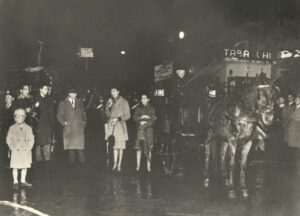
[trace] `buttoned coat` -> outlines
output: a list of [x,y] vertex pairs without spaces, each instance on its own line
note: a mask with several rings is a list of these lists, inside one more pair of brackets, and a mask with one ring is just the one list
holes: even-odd
[[[127,141],[128,139],[128,133],[127,128],[126,121],[130,119],[131,116],[130,111],[129,105],[127,100],[120,96],[119,98],[114,101],[111,108],[110,108],[107,103],[106,108],[106,114],[109,119],[105,129],[106,132],[105,137],[106,141],[108,137],[113,134],[115,137],[115,141]],[[113,121],[111,121],[115,118],[119,118],[119,121],[114,125]]]
[[39,103],[39,111],[40,111],[37,129],[37,145],[47,145],[52,144],[53,137],[53,133],[55,120],[53,102],[49,96],[43,97],[39,95],[38,95],[36,99]]
[[86,125],[87,118],[86,116],[86,112],[83,104],[81,100],[77,99],[75,99],[75,107],[74,109],[68,97],[67,96],[64,100],[59,103],[57,114],[57,118],[59,122],[63,127],[63,135],[64,149],[67,150],[73,149],[74,150],[83,150],[85,146],[85,138],[84,133]]
[[[153,146],[153,140],[154,142],[153,135],[153,126],[156,120],[155,109],[149,103],[147,106],[141,105],[138,106],[133,116],[134,119],[137,124],[137,137],[135,149],[141,150],[140,141],[140,140],[144,140],[147,145],[145,151],[147,152],[152,150]],[[151,118],[146,120],[147,124],[141,125],[141,121],[146,121],[142,118],[145,114]]]
[[11,151],[11,156],[10,167],[20,169],[25,168],[29,168],[31,167],[32,159],[32,153],[31,151],[33,147],[34,143],[34,136],[31,127],[25,123],[21,125],[21,126],[17,124],[12,125],[9,129],[6,139],[6,143],[8,144],[9,148]]

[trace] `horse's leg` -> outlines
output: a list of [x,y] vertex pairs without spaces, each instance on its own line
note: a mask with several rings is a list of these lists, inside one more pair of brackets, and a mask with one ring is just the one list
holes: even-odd
[[205,188],[209,187],[210,180],[209,175],[210,155],[210,143],[207,143],[205,146],[205,157],[204,172],[204,178],[205,178],[203,183]]
[[230,139],[228,144],[229,150],[229,171],[228,186],[229,190],[228,191],[228,196],[231,198],[235,198],[236,196],[235,192],[233,188],[234,188],[234,176],[236,163],[235,165],[235,159],[237,143],[235,139]]
[[228,147],[228,142],[222,142],[220,150],[220,168],[222,180],[224,180],[225,187],[226,186],[228,186],[228,178],[226,166],[226,154]]
[[246,168],[247,164],[247,160],[248,154],[251,148],[252,144],[252,140],[249,141],[249,142],[242,147],[241,158],[241,164],[240,179],[241,195],[244,197],[248,197],[248,192],[246,188],[245,177]]
[[210,159],[211,150],[212,138],[212,133],[210,130],[208,133],[208,136],[204,143],[205,143],[205,154],[204,171],[204,178],[205,178],[203,183],[204,185],[204,187],[209,187],[210,179],[209,171]]

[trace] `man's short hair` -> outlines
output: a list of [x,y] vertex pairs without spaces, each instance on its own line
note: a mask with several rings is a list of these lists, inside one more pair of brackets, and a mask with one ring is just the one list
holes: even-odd
[[30,85],[28,83],[24,83],[22,84],[21,84],[19,89],[21,90],[26,86],[28,86],[28,89]]
[[39,85],[39,89],[42,89],[45,85],[46,87],[50,86],[46,83],[42,83]]

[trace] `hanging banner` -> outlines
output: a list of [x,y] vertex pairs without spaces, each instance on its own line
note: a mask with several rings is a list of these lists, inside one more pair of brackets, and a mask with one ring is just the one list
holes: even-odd
[[168,63],[170,64],[159,65],[155,66],[154,71],[154,78],[155,82],[157,82],[171,78],[173,74],[173,63]]

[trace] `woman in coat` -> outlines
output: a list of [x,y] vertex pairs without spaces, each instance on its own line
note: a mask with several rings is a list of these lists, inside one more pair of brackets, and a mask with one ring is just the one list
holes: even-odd
[[133,117],[135,121],[137,124],[137,138],[135,148],[137,151],[137,165],[136,170],[139,171],[140,169],[141,158],[142,150],[145,154],[147,159],[147,168],[148,172],[151,172],[151,154],[153,147],[153,125],[156,121],[155,110],[149,103],[150,100],[147,95],[143,94],[141,98],[141,103],[142,104],[137,107]]
[[128,135],[126,121],[130,119],[131,116],[128,102],[123,97],[119,96],[120,91],[116,88],[112,88],[111,91],[112,99],[109,99],[106,105],[106,114],[109,119],[106,125],[105,139],[108,140],[111,135],[115,136],[114,151],[114,163],[113,170],[116,170],[117,167],[119,172],[121,171],[121,167],[123,155],[123,152],[126,147],[126,141],[128,141]]
[[85,148],[85,138],[84,133],[86,125],[87,118],[86,117],[86,113],[82,101],[76,98],[77,94],[75,89],[71,88],[68,92],[68,96],[64,100],[60,102],[57,113],[57,118],[59,122],[63,127],[63,134],[64,150],[67,150],[69,153],[69,161],[74,163],[75,159],[75,151],[79,152],[78,153],[80,163],[81,162],[85,162],[84,150]]

